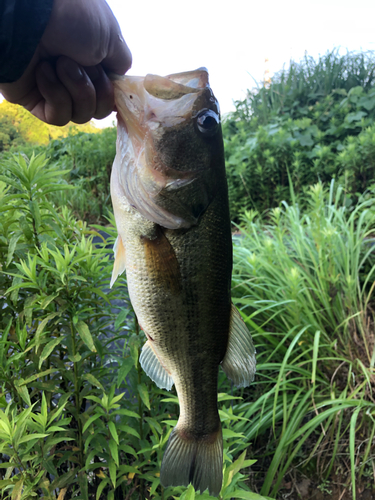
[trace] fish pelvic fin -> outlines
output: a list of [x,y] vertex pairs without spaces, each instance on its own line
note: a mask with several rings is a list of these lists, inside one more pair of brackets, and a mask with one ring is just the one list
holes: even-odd
[[238,387],[248,387],[254,378],[256,370],[256,360],[255,356],[256,352],[251,335],[239,312],[232,303],[229,339],[226,353],[221,365],[228,378]]
[[143,346],[139,360],[142,367],[145,372],[156,384],[159,388],[163,388],[169,391],[172,387],[174,383],[173,379],[164,366],[163,366],[152,347],[151,342],[148,340]]
[[125,270],[125,248],[120,235],[118,235],[113,248],[114,253],[115,257],[110,286],[111,289],[118,276],[122,274]]
[[223,443],[221,425],[218,431],[211,434],[200,439],[195,439],[191,437],[177,424],[170,435],[162,462],[160,476],[161,483],[164,487],[171,486],[187,486],[191,483],[196,491],[203,493],[208,488],[210,495],[218,496],[222,486]]

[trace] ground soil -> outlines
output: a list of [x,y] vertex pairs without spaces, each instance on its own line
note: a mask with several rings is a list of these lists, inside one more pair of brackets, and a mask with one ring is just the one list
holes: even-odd
[[[325,488],[320,484],[309,479],[305,478],[297,482],[285,482],[279,492],[278,498],[285,500],[352,500],[353,496],[350,488],[346,487],[345,483],[333,481],[325,486]],[[356,495],[356,500],[375,500],[375,485],[368,483],[357,488]]]

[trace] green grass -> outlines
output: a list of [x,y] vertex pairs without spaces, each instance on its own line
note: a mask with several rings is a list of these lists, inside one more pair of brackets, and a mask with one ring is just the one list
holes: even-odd
[[373,443],[375,405],[372,396],[374,376],[374,341],[372,304],[373,280],[375,268],[373,255],[375,214],[372,200],[361,203],[351,211],[347,210],[343,190],[332,183],[327,193],[319,183],[311,188],[304,203],[307,207],[302,214],[292,192],[293,203],[270,211],[265,222],[252,211],[245,213],[239,235],[235,238],[233,287],[234,301],[241,309],[245,320],[252,331],[258,354],[257,380],[254,389],[243,392],[248,402],[237,405],[235,413],[240,412],[248,421],[244,422],[242,431],[252,444],[253,457],[259,459],[260,469],[261,495],[276,496],[286,475],[295,467],[303,474],[310,468],[321,481],[331,477],[347,454],[351,469],[351,483],[355,499],[355,479],[360,479],[366,464],[373,462],[375,449]]
[[373,87],[375,75],[375,64],[373,52],[349,52],[341,56],[337,48],[315,59],[311,56],[305,55],[301,61],[291,61],[289,67],[283,69],[275,74],[270,85],[262,87],[258,84],[258,92],[248,92],[245,101],[237,101],[237,112],[241,118],[244,117],[248,119],[253,116],[259,119],[258,124],[267,124],[271,118],[284,113],[289,113],[293,118],[301,117],[300,112],[301,108],[310,105],[336,91],[342,91],[349,92],[352,88],[360,86],[367,90]]

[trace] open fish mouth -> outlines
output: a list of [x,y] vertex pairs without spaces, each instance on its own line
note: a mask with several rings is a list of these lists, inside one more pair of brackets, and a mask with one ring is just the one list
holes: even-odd
[[[218,103],[209,86],[208,73],[204,67],[193,71],[169,75],[165,77],[149,74],[145,77],[127,76],[113,78],[115,93],[115,101],[118,112],[118,149],[123,160],[119,167],[120,173],[118,179],[129,204],[149,220],[169,229],[186,228],[197,223],[198,217],[211,198],[202,192],[202,199],[194,210],[181,204],[181,200],[173,199],[175,191],[198,181],[202,173],[210,167],[209,161],[210,153],[198,154],[202,148],[194,146],[194,141],[201,141],[201,135],[208,139],[216,134],[220,127],[220,115]],[[189,136],[191,140],[185,140]]]
[[115,90],[115,99],[119,117],[124,121],[128,132],[134,140],[141,140],[147,131],[145,127],[147,123],[154,129],[157,123],[164,127],[171,127],[179,124],[186,120],[191,118],[195,102],[200,94],[205,91],[209,93],[212,101],[216,104],[217,111],[219,115],[219,106],[209,87],[208,74],[206,67],[197,70],[164,76],[149,74],[144,77],[132,76],[112,76]]

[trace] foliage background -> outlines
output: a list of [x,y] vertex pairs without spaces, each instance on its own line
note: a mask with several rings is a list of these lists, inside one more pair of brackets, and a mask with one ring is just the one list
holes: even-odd
[[[307,498],[329,492],[342,500],[375,494],[374,401],[374,217],[374,57],[370,54],[348,54],[341,58],[334,51],[314,61],[308,57],[276,75],[271,85],[254,90],[223,123],[232,218],[237,224],[234,239],[233,298],[253,335],[258,354],[258,375],[251,388],[235,390],[221,373],[219,403],[224,432],[224,483],[220,498],[298,498],[303,484],[308,484]],[[209,498],[207,493],[198,494],[191,488],[161,488],[159,481],[160,462],[168,435],[178,416],[178,402],[175,394],[159,390],[142,371],[137,358],[144,342],[129,302],[124,279],[109,290],[111,270],[110,249],[115,237],[109,197],[109,173],[115,150],[115,129],[94,133],[81,132],[57,139],[48,131],[48,145],[34,144],[36,137],[22,131],[12,117],[1,130],[8,130],[0,160],[0,499],[15,500],[37,497],[56,499],[180,499]]]
[[51,140],[65,137],[77,133],[79,131],[93,133],[98,131],[91,123],[80,125],[70,123],[63,127],[52,126],[40,121],[22,107],[8,102],[4,100],[0,104],[0,151],[6,151],[15,146],[24,146],[28,144],[48,145]]
[[319,181],[330,183],[331,178],[337,179],[351,196],[353,203],[358,199],[358,193],[373,189],[374,175],[375,130],[374,126],[375,110],[375,97],[374,78],[375,60],[373,54],[350,54],[341,57],[334,51],[315,60],[307,56],[300,63],[292,62],[288,69],[284,69],[275,75],[270,86],[260,87],[255,91],[249,91],[246,100],[236,102],[236,112],[227,117],[224,123],[225,149],[232,219],[238,221],[243,210],[251,208],[260,212],[277,206],[283,200],[290,201],[289,173],[296,193],[301,194],[310,186]]

